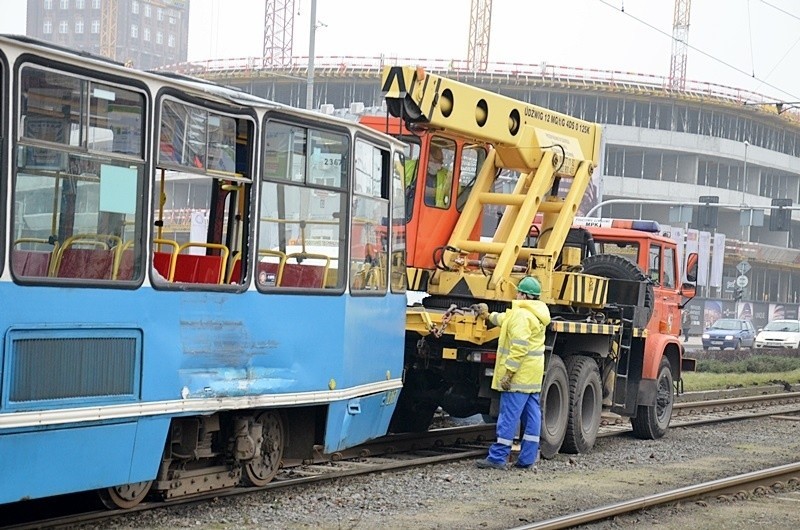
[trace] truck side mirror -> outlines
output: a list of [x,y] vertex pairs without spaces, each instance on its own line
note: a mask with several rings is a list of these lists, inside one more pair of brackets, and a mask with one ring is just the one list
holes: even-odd
[[688,255],[686,263],[686,278],[688,282],[694,283],[697,281],[698,263],[698,254],[694,252]]

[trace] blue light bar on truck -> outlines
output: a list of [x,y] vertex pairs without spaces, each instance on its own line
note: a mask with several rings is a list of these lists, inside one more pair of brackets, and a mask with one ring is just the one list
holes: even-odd
[[632,229],[647,232],[656,233],[660,233],[660,226],[656,221],[650,220],[638,220],[622,219],[604,218],[582,217],[576,217],[573,222],[573,226],[608,228],[613,228]]

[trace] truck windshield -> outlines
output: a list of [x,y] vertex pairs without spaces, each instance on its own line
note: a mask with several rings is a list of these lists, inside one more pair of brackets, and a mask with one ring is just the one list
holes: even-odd
[[639,243],[635,242],[621,242],[599,241],[595,240],[599,253],[616,255],[624,258],[635,264],[638,264],[639,249]]

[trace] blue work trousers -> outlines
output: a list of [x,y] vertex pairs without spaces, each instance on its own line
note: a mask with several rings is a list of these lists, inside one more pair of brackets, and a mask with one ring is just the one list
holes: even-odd
[[521,449],[516,465],[521,466],[528,466],[534,464],[538,456],[541,422],[540,393],[501,392],[499,416],[497,422],[497,440],[489,449],[488,460],[500,464],[506,463],[511,451],[513,440],[520,422],[524,418],[525,431],[522,436]]

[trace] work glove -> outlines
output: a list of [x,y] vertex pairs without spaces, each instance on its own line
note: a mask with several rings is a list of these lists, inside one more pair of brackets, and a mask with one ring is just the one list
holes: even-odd
[[511,382],[514,375],[514,373],[509,371],[507,371],[500,381],[500,384],[501,388],[505,391],[509,391],[511,387]]
[[487,303],[479,303],[472,306],[473,309],[477,315],[483,317],[485,320],[489,315],[489,311]]

